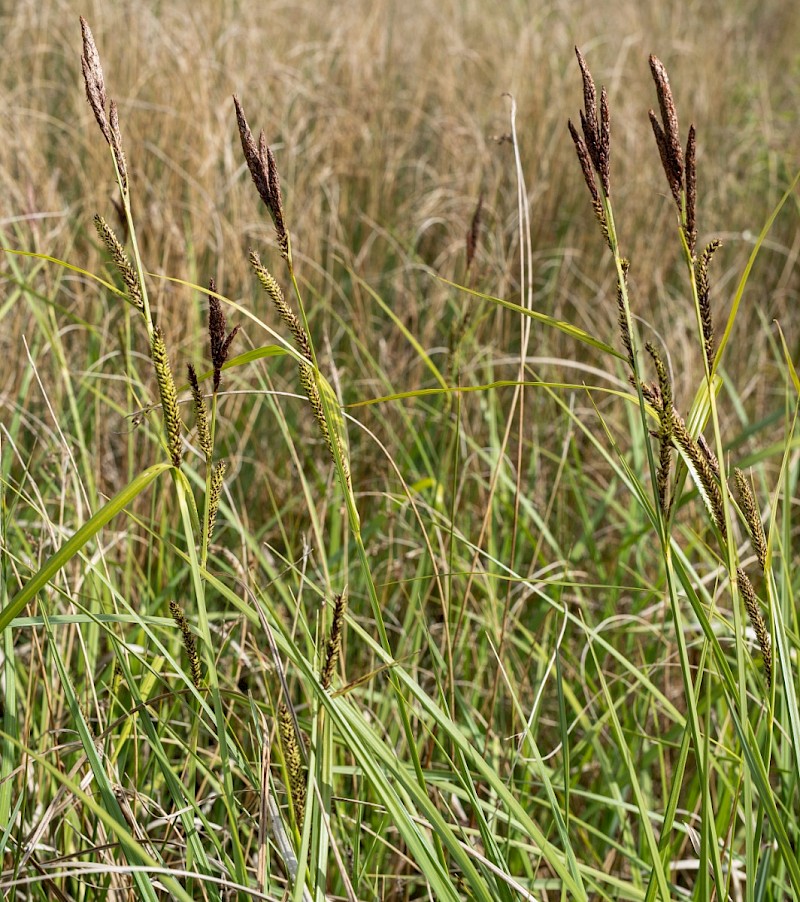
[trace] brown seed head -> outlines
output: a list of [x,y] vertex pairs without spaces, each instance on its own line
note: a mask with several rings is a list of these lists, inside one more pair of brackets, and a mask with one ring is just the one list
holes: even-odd
[[222,305],[219,299],[215,296],[216,288],[215,282],[212,278],[209,283],[210,293],[208,297],[209,305],[208,324],[213,372],[213,388],[214,394],[218,391],[221,379],[221,371],[227,360],[230,346],[239,330],[239,325],[235,326],[230,332],[226,334],[226,319]]
[[616,297],[618,310],[618,324],[620,332],[621,341],[626,352],[628,362],[632,373],[635,372],[635,363],[631,336],[628,319],[626,312],[624,300],[624,290],[627,286],[627,279],[630,266],[630,262],[624,258],[621,261],[622,278],[618,280]]
[[596,138],[597,114],[597,98],[595,85],[587,64],[584,57],[576,45],[575,51],[581,72],[583,84],[584,100],[584,107],[586,119],[585,124],[592,130],[592,139]]
[[[270,191],[274,209],[271,211],[274,217],[282,222],[283,216],[283,206],[281,186],[277,166],[272,149],[265,141],[263,130],[261,131],[261,139],[266,147],[266,160],[269,179]],[[276,221],[276,229],[278,224]]]
[[687,244],[692,255],[694,255],[697,235],[696,224],[696,133],[694,125],[690,125],[689,133],[687,141],[685,168],[686,196],[686,216],[685,233]]
[[605,212],[597,186],[592,163],[584,138],[580,135],[571,120],[568,120],[568,129],[575,145],[576,151],[585,181],[590,193],[593,208],[607,244],[611,249],[610,237]]
[[112,99],[109,106],[109,121],[111,138],[110,142],[113,150],[119,173],[123,191],[127,193],[128,187],[128,179],[126,159],[122,146],[122,139],[119,124],[118,112],[116,102]]
[[87,97],[98,124],[106,140],[110,145],[112,138],[106,114],[106,105],[107,101],[103,74],[99,56],[91,30],[86,20],[80,16],[83,44],[82,67]]
[[682,167],[683,160],[680,142],[677,112],[666,69],[657,57],[650,55],[649,62],[657,93],[663,126],[670,153],[677,166]]
[[607,92],[604,86],[601,91],[600,106],[600,117],[598,151],[600,166],[599,170],[603,187],[604,194],[610,197],[610,115]]
[[[610,196],[610,117],[607,94],[604,87],[601,91],[599,114],[596,88],[587,64],[579,49],[574,47],[582,75],[584,98],[584,110],[580,111],[580,119],[586,151],[599,178],[603,193],[606,197]],[[571,134],[576,130],[570,126]],[[582,169],[585,164],[581,161]],[[580,150],[576,147],[580,156]]]
[[585,181],[592,197],[593,204],[600,203],[600,199],[595,179],[591,160],[585,140],[578,132],[571,120],[568,120],[568,128],[576,149],[576,151]]
[[262,158],[246,119],[244,112],[238,97],[233,95],[237,121],[243,151],[247,165],[260,197],[269,209],[271,202],[268,173],[265,162]]
[[248,124],[238,97],[234,95],[237,123],[244,155],[254,183],[261,198],[271,215],[282,254],[288,260],[289,248],[289,239],[284,220],[282,196],[277,168],[272,152],[267,143],[262,129],[257,146]]
[[660,451],[659,466],[657,472],[657,487],[661,508],[665,515],[669,512],[667,494],[671,463],[673,425],[674,419],[672,389],[666,367],[657,348],[651,342],[647,342],[645,346],[652,359],[658,378],[658,392],[653,394],[659,415],[660,425],[659,435]]
[[666,70],[661,62],[651,54],[649,61],[658,97],[661,116],[661,127],[654,112],[650,110],[650,117],[666,176],[676,203],[680,209],[680,196],[683,185],[683,156],[679,136],[677,113]]

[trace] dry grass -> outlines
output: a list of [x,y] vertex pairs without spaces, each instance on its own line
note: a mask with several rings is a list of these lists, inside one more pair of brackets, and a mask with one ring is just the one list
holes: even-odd
[[[496,292],[513,292],[515,210],[509,148],[491,139],[508,131],[503,91],[513,91],[519,104],[523,159],[534,202],[534,247],[543,255],[580,248],[575,213],[580,191],[566,163],[570,160],[564,118],[579,93],[569,63],[575,42],[590,54],[597,83],[606,83],[617,121],[615,171],[620,203],[638,228],[627,239],[645,285],[652,269],[665,278],[670,260],[646,259],[649,232],[663,228],[666,209],[651,202],[654,191],[663,194],[659,172],[653,164],[646,112],[652,101],[646,76],[647,54],[656,49],[679,87],[678,106],[705,125],[700,159],[701,197],[734,234],[765,218],[780,160],[765,158],[765,142],[777,150],[792,145],[786,56],[799,27],[780,4],[682,4],[675,10],[660,4],[625,3],[610,12],[584,2],[548,4],[533,14],[520,3],[489,17],[483,3],[441,3],[260,4],[242,16],[229,3],[178,1],[159,14],[108,3],[18,3],[2,17],[4,135],[0,158],[0,189],[9,215],[55,214],[25,225],[39,245],[70,247],[74,225],[107,208],[112,186],[98,133],[86,125],[91,113],[73,87],[81,75],[71,33],[78,11],[89,17],[113,80],[129,147],[143,148],[131,164],[139,220],[146,224],[144,255],[161,270],[202,281],[211,267],[224,290],[239,292],[247,282],[243,248],[269,235],[251,195],[238,150],[229,97],[235,91],[264,126],[280,163],[299,254],[320,262],[337,253],[367,278],[401,268],[391,285],[408,316],[420,319],[406,264],[411,256],[445,274],[456,272],[463,258],[463,237],[482,183],[487,195],[488,243],[481,262]],[[562,306],[576,287],[577,274],[561,280]],[[331,299],[336,289],[317,275],[317,288]],[[187,247],[198,271],[185,272]],[[367,301],[352,297],[356,310]]]

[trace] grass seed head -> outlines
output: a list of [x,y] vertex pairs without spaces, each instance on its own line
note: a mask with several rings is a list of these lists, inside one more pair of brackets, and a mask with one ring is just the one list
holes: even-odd
[[647,342],[645,346],[653,361],[658,380],[658,403],[654,405],[658,410],[660,425],[659,436],[659,465],[657,471],[657,486],[660,506],[666,516],[669,511],[669,504],[667,494],[671,466],[674,414],[672,388],[666,367],[657,348],[651,342]]
[[245,160],[260,197],[269,209],[271,205],[271,198],[268,173],[251,131],[238,97],[233,96],[239,133]]
[[700,433],[697,438],[697,442],[698,446],[708,462],[717,480],[720,480],[720,470],[718,458],[712,449],[702,433]]
[[289,787],[295,821],[298,831],[302,831],[305,810],[306,794],[306,781],[303,772],[302,757],[293,719],[287,705],[281,702],[278,712],[278,723],[280,738],[289,777]]
[[654,111],[650,110],[650,118],[662,158],[662,164],[676,202],[680,208],[680,195],[683,184],[683,156],[679,136],[677,113],[666,69],[658,58],[652,55],[648,59],[656,89],[661,116],[661,126],[659,127]]
[[139,280],[135,271],[120,241],[102,216],[95,214],[94,223],[99,236],[109,253],[121,276],[126,287],[128,301],[142,313],[144,308]]
[[210,491],[208,505],[208,528],[207,543],[210,544],[213,534],[225,475],[227,467],[225,460],[220,460],[214,466],[212,470],[210,485]]
[[289,329],[301,354],[309,361],[313,360],[313,356],[310,341],[303,324],[286,301],[282,291],[277,281],[262,263],[256,251],[250,251],[250,262],[262,286],[270,297],[276,310],[284,323]]
[[181,433],[181,423],[178,406],[176,389],[169,361],[162,328],[158,325],[153,331],[151,343],[151,355],[153,362],[161,399],[165,430],[170,456],[173,466],[180,467],[182,456]]
[[212,445],[207,411],[205,401],[201,391],[197,375],[194,367],[190,362],[187,366],[189,382],[191,389],[196,422],[198,443],[207,461],[211,460],[212,452]]
[[692,255],[694,255],[697,235],[696,224],[696,133],[694,125],[691,124],[687,141],[685,165],[686,199],[686,212],[685,233],[687,244]]
[[239,330],[239,325],[235,326],[230,332],[226,332],[227,327],[225,314],[220,300],[215,296],[216,292],[215,282],[212,278],[209,283],[210,293],[208,297],[209,305],[208,324],[213,372],[213,390],[216,395],[220,385],[222,368],[227,361],[230,346]]
[[111,139],[110,142],[115,158],[120,177],[123,192],[127,193],[128,189],[128,178],[126,158],[122,146],[122,138],[119,123],[118,111],[116,103],[112,98],[109,107],[109,122]]
[[[618,325],[620,332],[621,340],[627,356],[629,366],[632,373],[635,372],[635,366],[633,348],[628,319],[625,309],[624,296],[624,290],[627,284],[627,280],[630,264],[627,259],[622,258],[620,262],[621,266],[622,276],[618,281],[617,288]],[[607,241],[608,236],[606,232]]]
[[598,117],[596,88],[585,60],[579,49],[575,46],[575,51],[582,74],[584,93],[584,110],[580,110],[581,134],[569,119],[568,128],[574,144],[585,182],[590,193],[593,208],[609,249],[613,251],[607,218],[600,191],[606,198],[610,198],[610,116],[607,93],[604,87],[601,91],[600,112]]
[[760,607],[755,591],[749,578],[740,567],[737,571],[737,584],[743,599],[750,623],[755,632],[761,650],[767,686],[771,688],[772,680],[772,661],[771,640]]
[[346,597],[344,593],[340,593],[334,598],[333,614],[330,633],[326,648],[325,658],[321,678],[321,684],[326,690],[330,688],[340,652],[346,606]]
[[184,646],[189,663],[191,681],[197,690],[201,689],[201,669],[199,656],[197,652],[195,640],[186,616],[177,601],[171,600],[169,604],[170,613],[181,633]]
[[701,318],[705,355],[709,372],[713,369],[715,350],[713,323],[710,302],[710,288],[708,274],[708,269],[714,254],[721,245],[721,240],[715,239],[706,246],[700,258],[696,261],[694,274]]
[[715,457],[711,460],[703,449],[700,441],[694,439],[689,432],[683,419],[676,415],[673,421],[673,434],[676,446],[682,449],[693,466],[699,480],[701,492],[709,512],[723,539],[727,539],[727,531],[725,523],[724,510],[720,485],[718,478],[718,464]]
[[[579,49],[575,46],[575,51],[581,71],[584,95],[584,110],[580,111],[580,118],[585,146],[594,169],[600,179],[600,183],[605,196],[610,197],[610,117],[607,94],[605,88],[601,89],[600,110],[598,114],[597,95],[596,88],[587,64]],[[575,130],[571,128],[571,133]]]
[[680,144],[677,112],[666,69],[657,57],[650,55],[649,62],[659,103],[660,119],[653,110],[648,113],[664,171],[681,219],[681,225],[690,254],[694,258],[697,232],[696,225],[696,132],[694,126],[690,126],[686,145],[685,158]]
[[82,67],[87,98],[95,116],[97,122],[107,142],[112,144],[112,136],[107,117],[106,110],[107,100],[103,73],[97,48],[90,28],[86,20],[81,15],[80,19],[83,43]]
[[761,517],[752,488],[741,469],[736,468],[733,473],[742,511],[744,515],[751,541],[760,565],[762,572],[766,573],[767,557],[767,542]]
[[267,143],[262,129],[257,146],[238,98],[235,94],[233,98],[243,152],[252,178],[260,197],[267,208],[272,218],[281,252],[285,259],[289,259],[289,239],[284,220],[282,195],[277,168],[273,154]]

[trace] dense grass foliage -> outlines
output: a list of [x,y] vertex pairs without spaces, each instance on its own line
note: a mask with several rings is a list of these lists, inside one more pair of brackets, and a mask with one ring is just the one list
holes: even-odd
[[23,3],[0,10],[4,139],[0,144],[0,300],[6,364],[0,378],[0,891],[9,899],[693,899],[781,900],[800,897],[800,744],[796,524],[800,322],[798,305],[797,18],[777,3],[648,5],[510,4],[490,15],[484,3],[238,4],[182,1],[148,9],[113,4]]

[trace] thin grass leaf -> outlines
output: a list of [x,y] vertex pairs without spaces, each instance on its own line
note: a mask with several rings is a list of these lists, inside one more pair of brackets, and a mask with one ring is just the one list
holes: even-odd
[[0,631],[4,630],[25,607],[47,584],[96,534],[141,493],[160,475],[171,468],[171,463],[162,462],[145,470],[113,498],[85,524],[53,555],[0,612]]
[[465,286],[450,281],[442,277],[437,277],[439,281],[451,287],[475,297],[501,306],[562,332],[577,341],[599,350],[621,360],[626,360],[627,356],[622,354],[606,343],[594,337],[578,327],[545,314],[538,312],[491,295],[485,294]]

